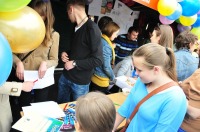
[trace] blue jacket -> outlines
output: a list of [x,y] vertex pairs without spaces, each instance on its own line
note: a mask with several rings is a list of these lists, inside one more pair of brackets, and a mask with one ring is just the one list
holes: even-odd
[[198,69],[199,58],[195,58],[188,49],[180,49],[176,51],[175,50],[176,64],[176,68],[178,79],[178,81],[182,81],[189,77],[190,76],[194,73],[194,71]]
[[94,74],[96,74],[96,75],[101,77],[108,78],[112,81],[115,78],[114,73],[111,66],[112,56],[112,49],[109,45],[105,39],[101,38],[101,40],[103,47],[103,65],[100,66],[95,68]]

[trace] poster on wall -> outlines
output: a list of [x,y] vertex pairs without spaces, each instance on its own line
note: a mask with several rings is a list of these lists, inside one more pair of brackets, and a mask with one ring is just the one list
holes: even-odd
[[93,0],[92,3],[89,4],[88,14],[92,16],[98,16],[98,21],[101,17],[106,16],[108,16],[112,18],[114,22],[115,22],[120,26],[120,30],[119,34],[126,34],[130,26],[131,27],[133,25],[134,19],[138,19],[140,11],[134,11],[131,9],[126,5],[120,1],[119,0],[115,0],[114,6],[113,4],[113,0]]
[[89,4],[89,8],[88,13],[90,15],[96,16],[105,15],[110,13],[113,7],[114,2],[112,1],[114,0],[94,0]]
[[132,0],[134,1],[148,7],[153,9],[156,10],[157,10],[157,5],[159,0]]

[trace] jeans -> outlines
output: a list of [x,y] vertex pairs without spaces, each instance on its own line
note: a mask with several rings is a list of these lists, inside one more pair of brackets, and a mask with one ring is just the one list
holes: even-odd
[[181,127],[180,129],[179,127],[178,132],[187,132],[185,131],[184,131]]
[[[69,80],[62,74],[59,80],[58,85],[58,95],[57,102],[60,103],[64,103],[72,101],[74,101],[79,97],[88,93],[89,91],[89,84],[85,85],[79,85],[74,83]],[[72,94],[73,100],[70,100],[70,97]]]

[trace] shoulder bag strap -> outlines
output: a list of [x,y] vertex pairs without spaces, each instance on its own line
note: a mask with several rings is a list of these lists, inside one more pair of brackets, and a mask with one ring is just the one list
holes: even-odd
[[30,51],[27,55],[22,58],[21,61],[24,61],[35,49],[31,51]]
[[129,118],[130,119],[127,119],[125,126],[124,125],[123,130],[125,128],[126,129],[133,118],[137,112],[139,108],[142,104],[143,103],[151,97],[156,94],[172,86],[177,86],[179,85],[175,82],[174,81],[167,83],[157,88],[151,92],[140,101],[136,106],[134,110]]
[[[49,47],[49,52],[48,52],[48,59],[50,58],[50,51],[53,44],[53,42],[52,42],[52,45]],[[52,36],[55,31],[55,30],[52,31]],[[53,41],[53,40],[52,40]]]

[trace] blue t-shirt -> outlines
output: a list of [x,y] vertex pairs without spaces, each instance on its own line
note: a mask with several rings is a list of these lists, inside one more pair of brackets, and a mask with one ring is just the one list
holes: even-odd
[[[177,132],[177,131],[181,124],[184,118],[186,112],[187,106],[186,99],[185,95],[182,90],[179,86],[174,86],[161,92],[153,96],[144,102],[140,107],[138,111],[134,117],[131,121],[127,129],[127,132]],[[131,91],[127,98],[123,104],[118,110],[118,113],[123,117],[129,118],[135,107],[139,102],[139,101],[145,97],[148,93],[147,89],[144,83],[141,82],[140,78],[138,78],[137,81]]]

